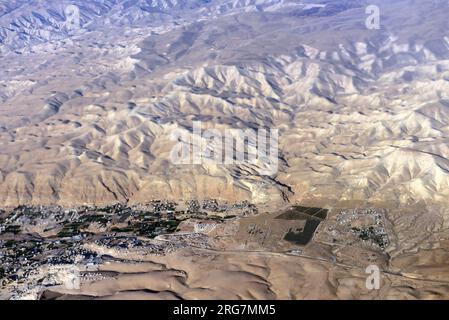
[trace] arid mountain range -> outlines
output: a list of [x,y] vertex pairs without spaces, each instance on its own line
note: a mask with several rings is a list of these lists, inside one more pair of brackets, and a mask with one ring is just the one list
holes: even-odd
[[[250,200],[254,202],[337,201],[366,201],[384,203],[446,203],[449,195],[449,46],[447,13],[449,9],[448,1],[369,1],[380,6],[381,25],[379,30],[369,30],[366,25],[365,1],[230,1],[121,1],[117,0],[75,1],[36,1],[0,1],[0,201],[4,206],[23,204],[102,204],[118,202],[139,202],[156,199],[216,198],[226,200]],[[190,130],[193,121],[200,121],[207,128],[261,128],[279,129],[279,170],[275,176],[260,176],[254,166],[207,164],[184,166],[171,164],[169,155],[174,143],[169,136],[175,128]],[[67,30],[65,8],[75,2],[80,11],[80,29]]]

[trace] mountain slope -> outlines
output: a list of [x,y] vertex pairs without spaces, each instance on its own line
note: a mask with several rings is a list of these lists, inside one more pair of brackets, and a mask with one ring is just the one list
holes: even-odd
[[[215,198],[274,203],[288,201],[362,201],[407,203],[420,201],[446,203],[449,191],[448,144],[449,41],[445,16],[446,2],[418,3],[414,1],[373,1],[382,7],[382,27],[379,31],[364,28],[366,1],[323,1],[318,4],[308,1],[77,1],[81,15],[81,28],[75,32],[65,29],[64,11],[69,1],[0,1],[0,49],[2,54],[0,76],[0,200],[4,206],[27,203],[76,205],[82,203],[143,202],[153,199]],[[208,163],[197,165],[175,165],[170,160],[170,153],[175,143],[170,137],[177,128],[190,134],[194,121],[201,121],[204,128],[279,128],[279,171],[270,177],[258,173],[263,164],[223,165]],[[432,20],[419,21],[420,13],[432,16]]]

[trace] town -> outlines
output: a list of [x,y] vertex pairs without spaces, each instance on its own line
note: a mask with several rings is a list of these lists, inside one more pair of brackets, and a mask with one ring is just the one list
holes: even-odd
[[315,240],[324,243],[341,246],[349,246],[357,243],[366,248],[383,251],[389,246],[389,239],[387,230],[385,217],[386,213],[384,209],[368,208],[350,209],[334,210],[334,214],[329,217],[323,224],[316,233]]
[[[139,204],[130,206],[119,204],[105,207],[85,206],[77,208],[65,208],[58,206],[22,206],[9,210],[1,210],[0,215],[0,257],[2,261],[0,268],[0,295],[4,294],[6,287],[12,286],[17,297],[35,287],[57,285],[58,277],[48,279],[49,269],[64,266],[83,266],[86,272],[89,268],[107,261],[136,260],[147,254],[164,255],[188,246],[208,248],[208,240],[205,234],[218,224],[230,219],[257,214],[257,208],[248,202],[232,203],[222,203],[213,199],[203,201],[193,200],[182,203],[164,200],[152,201],[147,204]],[[194,229],[190,232],[177,232],[181,223],[195,220]]]

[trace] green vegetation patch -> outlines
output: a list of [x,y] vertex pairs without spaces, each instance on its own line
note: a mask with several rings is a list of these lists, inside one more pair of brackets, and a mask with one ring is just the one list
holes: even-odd
[[10,233],[15,234],[15,235],[20,233],[21,229],[22,228],[18,225],[7,225],[3,233]]
[[89,225],[83,222],[79,222],[77,221],[78,222],[73,222],[66,225],[63,228],[58,234],[58,237],[70,237],[75,236],[80,234],[80,229],[81,229],[88,226]]
[[309,219],[306,223],[304,229],[301,231],[290,229],[288,233],[284,236],[284,240],[294,243],[298,245],[305,245],[312,239],[315,232],[321,221]]

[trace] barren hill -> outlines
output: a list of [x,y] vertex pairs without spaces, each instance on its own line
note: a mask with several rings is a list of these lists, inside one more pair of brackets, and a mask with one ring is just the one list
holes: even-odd
[[[155,199],[217,198],[225,200],[250,200],[254,202],[315,201],[429,202],[446,203],[449,195],[449,95],[449,43],[446,13],[449,9],[448,1],[370,1],[381,8],[381,30],[368,30],[365,26],[365,1],[322,1],[318,4],[307,1],[125,1],[113,0],[79,1],[80,30],[65,30],[65,7],[70,1],[0,1],[0,202],[3,206],[22,204],[56,204],[72,205],[88,203],[139,202]],[[170,162],[170,152],[174,144],[170,137],[174,129],[191,130],[194,120],[209,128],[279,128],[279,171],[271,177],[260,175],[257,166],[208,164],[194,165],[176,165]]]

